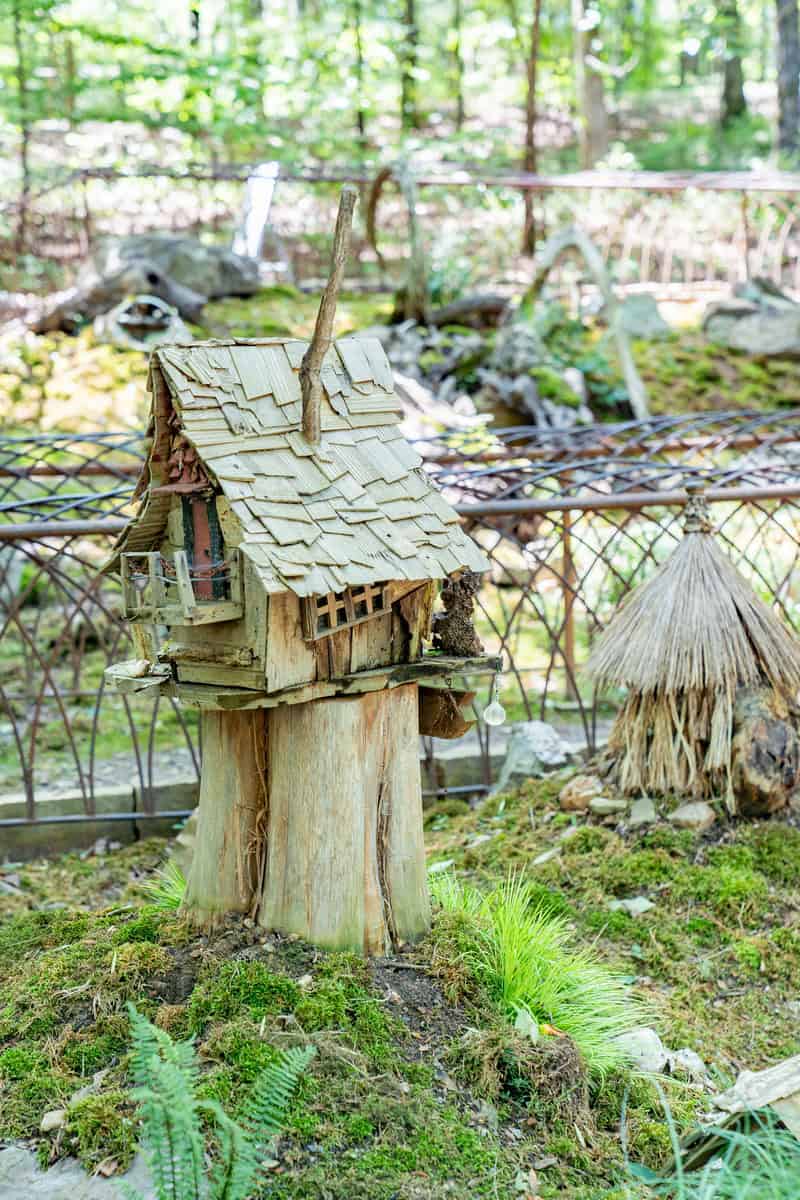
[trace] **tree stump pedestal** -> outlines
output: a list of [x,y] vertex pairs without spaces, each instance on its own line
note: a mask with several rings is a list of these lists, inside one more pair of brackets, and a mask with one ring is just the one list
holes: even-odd
[[210,925],[228,911],[252,912],[260,925],[284,934],[295,934],[318,945],[375,955],[424,935],[430,925],[422,827],[422,804],[418,749],[418,687],[414,682],[388,689],[245,711],[205,711],[202,715],[203,758],[196,849],[183,909],[199,925]]

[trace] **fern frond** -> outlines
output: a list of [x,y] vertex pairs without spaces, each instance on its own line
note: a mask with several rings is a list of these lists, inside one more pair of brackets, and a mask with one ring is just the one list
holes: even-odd
[[270,1141],[280,1132],[293,1094],[301,1076],[316,1053],[315,1046],[290,1048],[282,1053],[280,1061],[265,1070],[258,1078],[245,1105],[243,1120],[244,1127],[261,1153]]
[[251,1194],[260,1166],[260,1157],[257,1149],[241,1125],[230,1119],[216,1101],[204,1101],[198,1107],[213,1118],[220,1154],[220,1158],[211,1175],[210,1200],[246,1200]]
[[133,1043],[132,1072],[137,1086],[133,1094],[138,1101],[146,1157],[151,1170],[158,1200],[202,1200],[204,1195],[203,1170],[204,1143],[195,1094],[198,1072],[195,1049],[192,1042],[175,1043],[166,1032],[156,1027],[129,1005]]

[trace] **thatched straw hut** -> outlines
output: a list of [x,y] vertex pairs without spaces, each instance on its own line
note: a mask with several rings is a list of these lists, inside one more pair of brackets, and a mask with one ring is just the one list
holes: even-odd
[[714,537],[707,503],[700,485],[690,485],[685,512],[684,535],[677,549],[652,577],[628,596],[596,645],[588,666],[598,685],[624,687],[628,694],[610,735],[608,754],[612,778],[623,793],[725,795],[732,805],[731,756],[735,697],[740,688],[766,688],[777,708],[785,712],[800,688],[800,645],[768,607],[754,593]]

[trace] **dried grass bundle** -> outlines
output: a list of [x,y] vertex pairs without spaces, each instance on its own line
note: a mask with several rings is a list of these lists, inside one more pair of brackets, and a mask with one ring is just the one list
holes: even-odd
[[724,790],[730,798],[730,767],[734,701],[738,687],[769,687],[782,702],[794,697],[800,688],[800,644],[755,594],[713,537],[707,504],[700,489],[689,489],[682,542],[655,574],[627,598],[596,645],[587,668],[600,686],[625,686],[628,697],[616,720],[608,743],[613,778],[623,792],[675,792],[705,795]]

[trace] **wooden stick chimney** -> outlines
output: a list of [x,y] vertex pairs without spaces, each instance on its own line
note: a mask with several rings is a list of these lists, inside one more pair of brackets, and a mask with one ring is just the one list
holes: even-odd
[[311,341],[302,361],[299,374],[302,396],[302,423],[304,436],[311,445],[318,445],[321,435],[321,370],[324,358],[330,347],[337,300],[347,256],[355,205],[358,195],[357,189],[351,184],[345,184],[341,192],[335,229],[332,260],[329,278],[322,296]]

